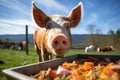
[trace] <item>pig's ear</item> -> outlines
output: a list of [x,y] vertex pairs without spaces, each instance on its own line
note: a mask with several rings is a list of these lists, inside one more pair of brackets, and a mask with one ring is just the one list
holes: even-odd
[[34,2],[32,2],[32,13],[33,19],[38,26],[41,27],[45,27],[46,24],[49,17],[42,11],[35,6]]
[[72,27],[76,27],[79,23],[82,16],[83,11],[82,13],[83,9],[83,6],[81,1],[77,6],[74,7],[67,17],[69,18],[70,22],[70,26]]

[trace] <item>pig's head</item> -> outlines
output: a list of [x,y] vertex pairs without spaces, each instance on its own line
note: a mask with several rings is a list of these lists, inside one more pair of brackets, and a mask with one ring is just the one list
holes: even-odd
[[68,49],[71,45],[72,41],[71,36],[70,28],[75,27],[79,24],[81,18],[82,10],[82,4],[81,2],[76,6],[74,7],[68,15],[69,16],[64,16],[58,15],[48,16],[41,10],[37,8],[34,4],[35,3],[32,3],[32,7],[33,19],[34,21],[41,30],[44,29],[46,33],[45,38],[45,46],[48,52],[49,51],[51,53],[55,54],[57,56],[63,56],[64,54]]

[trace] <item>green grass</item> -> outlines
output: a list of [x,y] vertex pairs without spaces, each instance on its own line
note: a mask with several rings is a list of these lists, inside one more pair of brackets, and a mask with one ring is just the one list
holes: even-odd
[[[3,69],[6,69],[14,67],[21,66],[34,63],[38,62],[38,57],[36,53],[35,52],[33,45],[29,45],[29,56],[28,54],[27,56],[25,51],[20,51],[10,50],[4,49],[0,49],[0,60],[4,62],[4,64],[0,64],[0,80],[5,80],[5,78],[2,72]],[[65,56],[69,56],[75,54],[85,54],[84,51],[85,50],[71,49],[65,54]],[[120,52],[103,52],[105,53],[101,52],[93,52],[91,53],[87,53],[90,54],[97,54],[95,55],[99,54],[103,54],[102,55],[106,54],[111,55],[120,55]]]
[[25,51],[20,51],[10,50],[4,49],[0,49],[0,60],[5,62],[3,63],[5,64],[0,64],[0,80],[5,80],[4,76],[3,78],[2,70],[5,69],[13,67],[21,66],[33,63],[38,62],[38,57],[34,50],[33,46],[30,45],[29,48],[29,56],[28,54],[27,56]]

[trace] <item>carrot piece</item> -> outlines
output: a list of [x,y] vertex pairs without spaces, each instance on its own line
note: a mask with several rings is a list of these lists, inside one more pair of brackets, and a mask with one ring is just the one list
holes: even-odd
[[73,67],[77,67],[80,66],[76,63],[72,63],[64,62],[62,65],[62,67],[69,69],[69,68]]
[[71,76],[73,77],[69,80],[85,80],[85,77],[81,76]]
[[113,74],[114,72],[111,68],[111,66],[114,64],[112,63],[109,64],[103,69],[102,74],[108,75],[109,76]]
[[92,62],[85,62],[82,68],[86,71],[87,70],[89,70],[93,68],[94,67],[94,63]]

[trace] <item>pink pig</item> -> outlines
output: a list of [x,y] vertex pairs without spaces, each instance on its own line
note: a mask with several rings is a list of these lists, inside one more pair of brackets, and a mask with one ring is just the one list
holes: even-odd
[[33,2],[32,5],[32,9],[33,19],[35,23],[36,23],[38,27],[35,31],[34,36],[34,41],[36,52],[38,53],[39,57],[39,61],[43,61],[52,59],[52,54],[54,54],[57,58],[59,57],[63,57],[64,55],[71,46],[72,42],[71,31],[70,33],[70,28],[75,27],[79,24],[81,18],[82,12],[82,4],[81,2],[76,6],[75,6],[69,14],[68,16],[64,16],[58,15],[48,16],[41,10],[37,8],[34,4]]

